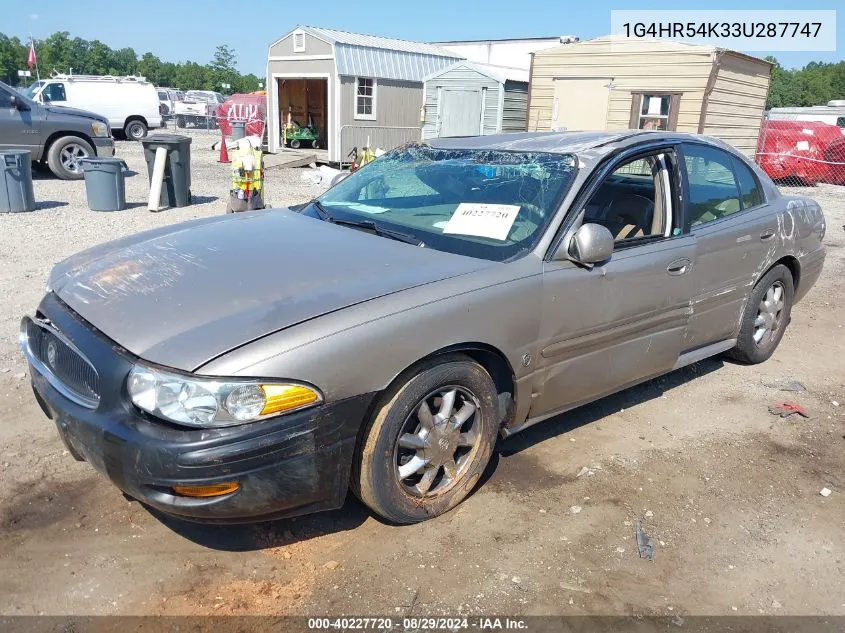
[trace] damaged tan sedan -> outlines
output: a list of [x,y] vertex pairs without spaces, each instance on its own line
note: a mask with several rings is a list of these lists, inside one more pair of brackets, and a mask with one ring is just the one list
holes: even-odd
[[592,400],[719,353],[753,364],[771,357],[789,323],[791,307],[815,284],[823,266],[825,221],[819,206],[809,198],[783,195],[755,165],[723,143],[706,137],[626,130],[618,133],[535,133],[441,140],[396,149],[339,182],[319,198],[296,207],[209,218],[146,232],[87,250],[56,266],[38,311],[21,322],[21,346],[30,364],[35,396],[74,456],[87,461],[132,497],[171,515],[199,521],[249,521],[340,507],[350,487],[374,511],[397,524],[415,522],[444,513],[466,497],[485,470],[498,434],[506,436]]

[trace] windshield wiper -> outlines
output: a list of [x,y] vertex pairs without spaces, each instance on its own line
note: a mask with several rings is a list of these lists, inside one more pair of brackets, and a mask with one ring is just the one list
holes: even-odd
[[316,198],[310,202],[318,212],[322,220],[339,225],[368,230],[377,235],[417,246],[424,247],[424,243],[412,235],[380,226],[371,220],[366,220],[340,219],[333,216]]
[[337,219],[333,219],[328,220],[336,224],[369,230],[377,235],[417,246],[424,247],[424,243],[412,235],[398,231],[379,226],[373,220],[359,220]]

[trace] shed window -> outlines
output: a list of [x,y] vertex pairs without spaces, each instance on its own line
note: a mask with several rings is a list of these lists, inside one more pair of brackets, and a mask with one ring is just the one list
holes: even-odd
[[632,93],[632,102],[630,124],[631,129],[662,130],[676,131],[680,94],[674,93],[664,94],[646,93]]
[[293,48],[294,52],[305,52],[305,33],[302,31],[296,31],[293,35]]
[[372,78],[366,78],[358,77],[356,81],[355,119],[376,120],[376,80]]

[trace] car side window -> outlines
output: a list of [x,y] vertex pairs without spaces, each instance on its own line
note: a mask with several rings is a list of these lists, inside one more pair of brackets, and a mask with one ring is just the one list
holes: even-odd
[[689,200],[688,209],[690,226],[695,227],[739,212],[742,208],[739,190],[732,167],[732,157],[727,153],[716,148],[700,145],[686,145],[684,149],[684,157],[689,186]]
[[668,235],[667,226],[671,226],[671,202],[666,153],[657,153],[625,162],[618,166],[604,180],[585,206],[584,223],[595,223],[606,227],[619,245],[641,238]]
[[740,192],[741,205],[743,209],[746,209],[760,205],[764,202],[764,197],[759,182],[752,172],[751,169],[740,160],[735,158],[733,164]]
[[6,91],[0,88],[0,108],[12,108],[12,95]]
[[43,89],[42,94],[43,99],[45,102],[66,101],[65,87],[63,83],[50,83]]

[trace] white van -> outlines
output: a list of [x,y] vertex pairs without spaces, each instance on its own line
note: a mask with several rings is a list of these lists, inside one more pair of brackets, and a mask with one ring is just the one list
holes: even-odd
[[785,107],[771,108],[768,112],[768,118],[775,120],[779,120],[816,121],[838,126],[845,135],[845,100],[833,100],[828,102],[826,106],[796,107]]
[[87,110],[106,117],[113,131],[122,131],[127,139],[138,140],[146,136],[148,129],[162,127],[158,95],[154,86],[143,77],[128,76],[123,77],[77,75],[56,75],[32,84],[25,95],[42,103],[63,106],[67,106]]

